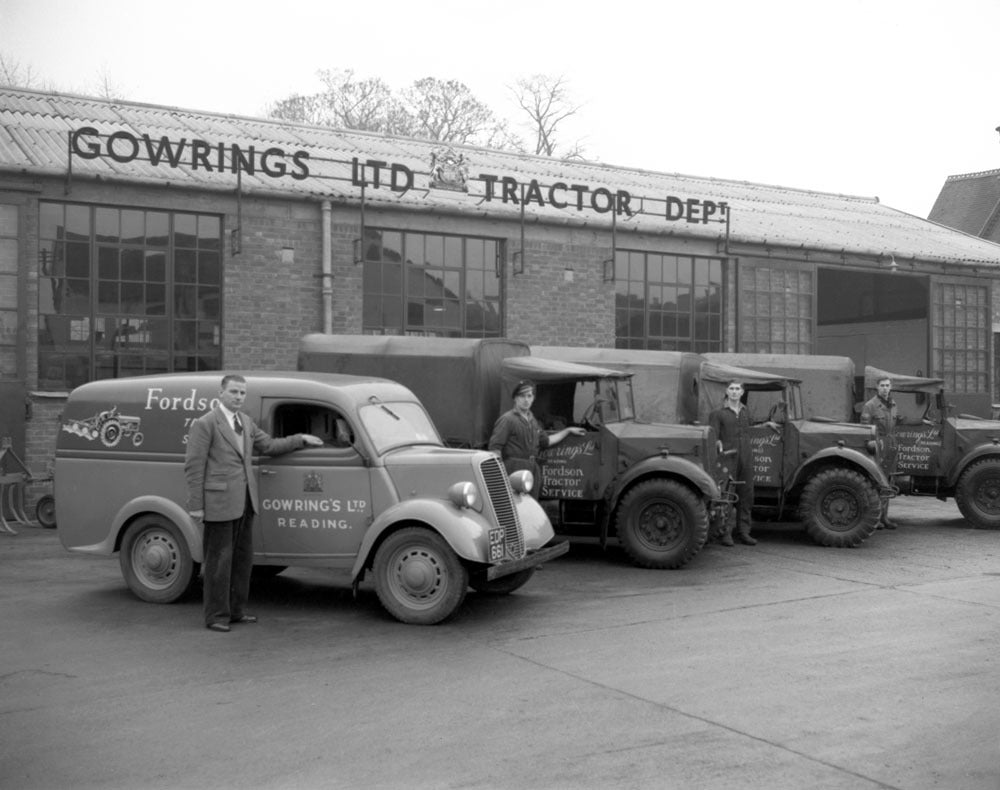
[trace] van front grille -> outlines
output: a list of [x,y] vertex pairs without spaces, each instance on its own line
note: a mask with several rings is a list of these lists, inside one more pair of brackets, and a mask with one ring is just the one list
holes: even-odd
[[506,560],[521,559],[525,553],[523,537],[513,500],[513,495],[506,472],[500,460],[492,456],[481,463],[480,471],[498,524],[504,531],[504,551]]

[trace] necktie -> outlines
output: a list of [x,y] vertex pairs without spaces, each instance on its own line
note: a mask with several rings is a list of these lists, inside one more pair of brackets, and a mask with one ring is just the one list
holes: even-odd
[[234,428],[235,432],[238,436],[242,436],[243,432],[242,424],[238,414],[234,416]]

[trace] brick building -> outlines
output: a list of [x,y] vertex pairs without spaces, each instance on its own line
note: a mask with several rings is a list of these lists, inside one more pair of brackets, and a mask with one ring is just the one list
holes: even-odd
[[[948,176],[928,216],[929,220],[996,243],[1000,243],[1000,169]],[[1000,281],[993,281],[992,321],[994,342],[993,372],[994,392],[1000,394],[1000,296]]]
[[907,214],[868,198],[551,159],[469,147],[37,91],[0,89],[0,434],[13,437],[33,468],[41,468],[53,452],[56,420],[68,389],[89,380],[165,371],[294,367],[299,336],[317,331],[519,338],[534,344],[695,350],[844,354],[857,363],[944,377],[961,408],[988,413],[992,375],[990,283],[1000,272],[1000,246]]

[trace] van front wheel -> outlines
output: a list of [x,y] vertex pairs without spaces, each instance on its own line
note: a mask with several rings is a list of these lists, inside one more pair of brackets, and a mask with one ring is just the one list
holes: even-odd
[[171,603],[183,597],[197,580],[196,567],[186,542],[178,527],[170,520],[157,515],[147,515],[139,518],[128,527],[122,542],[119,559],[123,575],[131,591],[142,600],[154,603]]
[[374,581],[377,594],[384,608],[394,617],[404,623],[428,625],[439,623],[454,614],[464,600],[469,582],[468,571],[445,540],[431,530],[420,527],[410,527],[399,530],[388,537],[378,549],[374,562]]

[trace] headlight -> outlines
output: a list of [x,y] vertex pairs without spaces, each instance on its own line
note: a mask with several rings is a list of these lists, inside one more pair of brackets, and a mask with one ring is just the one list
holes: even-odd
[[533,472],[526,470],[518,470],[511,474],[509,478],[512,489],[517,493],[528,494],[532,491],[534,484]]
[[878,442],[875,440],[869,440],[865,445],[868,452],[873,456],[877,455],[878,447]]
[[479,497],[477,488],[472,482],[460,482],[453,485],[449,488],[448,493],[449,499],[456,507],[460,508],[479,509]]

